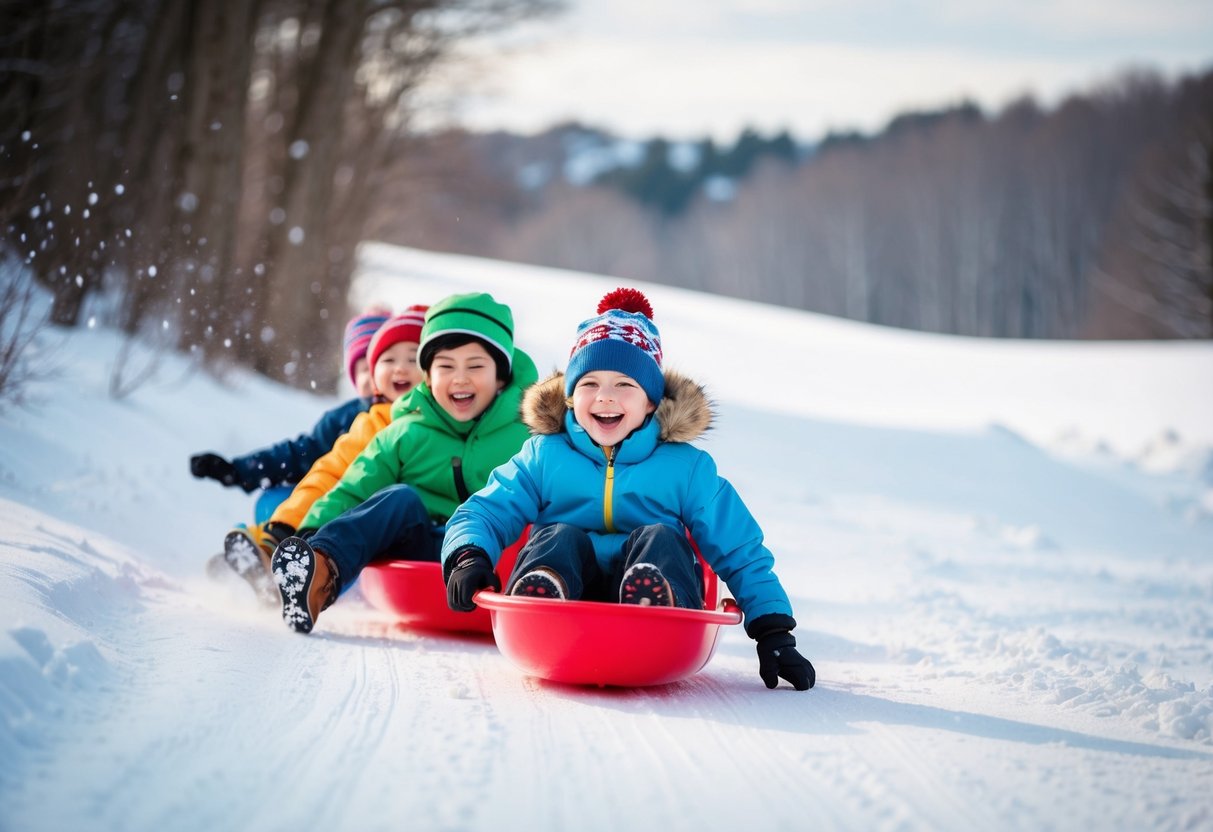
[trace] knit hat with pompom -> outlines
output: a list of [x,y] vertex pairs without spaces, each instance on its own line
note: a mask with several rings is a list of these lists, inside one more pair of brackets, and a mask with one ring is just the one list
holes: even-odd
[[646,297],[636,289],[620,288],[605,295],[597,307],[598,316],[582,321],[577,330],[577,338],[572,348],[565,376],[565,393],[570,396],[579,378],[592,371],[613,371],[625,374],[637,381],[651,402],[658,404],[664,395],[665,384],[662,368],[662,352],[659,332],[652,320],[653,310]]

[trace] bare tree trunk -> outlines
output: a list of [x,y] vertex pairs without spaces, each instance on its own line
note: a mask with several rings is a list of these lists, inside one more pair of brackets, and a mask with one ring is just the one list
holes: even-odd
[[5,109],[15,105],[24,137],[14,142],[26,160],[14,180],[37,183],[24,194],[36,204],[25,204],[19,227],[39,243],[29,261],[40,282],[52,291],[51,321],[64,326],[76,325],[85,295],[100,285],[104,263],[99,245],[105,238],[105,223],[92,212],[109,163],[103,154],[112,138],[113,121],[105,93],[112,76],[114,60],[104,48],[129,10],[124,3],[113,1],[73,6],[24,8],[19,12],[6,11],[1,18],[10,26],[3,35],[22,39],[11,44],[21,56],[14,64],[22,69],[18,83],[10,87],[8,77],[0,78],[0,87],[7,88]]
[[[332,342],[341,322],[326,310],[344,311],[348,283],[333,283],[329,266],[327,214],[339,157],[341,131],[333,122],[342,115],[344,99],[352,92],[360,38],[365,17],[365,4],[330,0],[323,7],[320,40],[309,70],[299,73],[299,99],[284,177],[284,188],[278,207],[283,211],[284,221],[270,229],[267,253],[273,279],[265,316],[275,335],[259,358],[257,369],[269,376],[295,383],[317,381],[326,384],[334,372],[323,361],[323,345]],[[317,308],[327,312],[317,317]]]
[[244,294],[232,272],[238,210],[242,189],[244,124],[251,65],[252,39],[259,10],[259,0],[195,0],[192,7],[191,36],[187,73],[190,98],[186,107],[183,142],[178,157],[180,192],[176,198],[173,220],[177,253],[171,273],[180,291],[191,295],[180,334],[180,345],[205,344],[208,359],[229,350],[234,339],[247,332],[239,316]]

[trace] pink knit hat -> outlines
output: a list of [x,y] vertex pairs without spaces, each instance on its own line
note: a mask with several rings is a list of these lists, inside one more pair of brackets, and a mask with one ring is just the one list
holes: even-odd
[[391,314],[390,310],[380,305],[373,305],[349,321],[346,326],[343,344],[344,365],[352,384],[356,384],[354,368],[358,360],[366,355],[373,336],[376,332],[389,318]]

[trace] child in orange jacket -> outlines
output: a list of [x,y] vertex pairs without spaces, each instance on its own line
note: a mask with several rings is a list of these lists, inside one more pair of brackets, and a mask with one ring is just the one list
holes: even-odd
[[269,573],[270,558],[279,542],[294,533],[312,505],[339,481],[347,468],[377,433],[390,423],[392,405],[423,380],[417,361],[417,352],[427,306],[414,305],[385,322],[371,340],[367,351],[375,402],[367,412],[358,415],[348,431],[337,439],[328,453],[318,459],[266,522],[249,527],[238,527],[227,534],[224,541],[224,559],[235,572],[249,582],[262,600],[268,603],[278,603],[278,593]]

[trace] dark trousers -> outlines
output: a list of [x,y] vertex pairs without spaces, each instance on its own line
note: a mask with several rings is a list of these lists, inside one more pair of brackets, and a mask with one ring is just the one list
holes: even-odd
[[701,567],[685,535],[661,525],[642,526],[633,531],[623,545],[622,555],[608,573],[601,569],[595,556],[589,535],[577,527],[561,524],[533,527],[527,542],[521,550],[509,581],[510,589],[519,577],[538,567],[545,567],[559,574],[566,584],[569,599],[619,602],[623,574],[635,563],[650,563],[659,568],[673,589],[676,606],[700,610],[703,605],[703,584]]
[[367,500],[324,525],[307,539],[313,548],[327,555],[338,566],[341,590],[349,587],[363,568],[374,561],[387,560],[439,561],[444,528],[433,523],[419,495],[409,485],[399,484],[382,489]]

